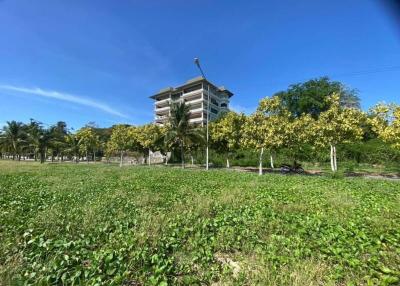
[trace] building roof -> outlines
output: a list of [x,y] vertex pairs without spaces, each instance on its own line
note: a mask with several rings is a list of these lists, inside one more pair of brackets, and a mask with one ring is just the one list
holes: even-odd
[[173,88],[174,87],[169,87],[161,89],[159,92],[151,96],[150,97],[150,98],[155,99],[159,96],[171,92],[177,91],[181,91],[182,89],[194,84],[199,84],[197,83],[205,82],[209,84],[221,92],[222,92],[226,93],[229,97],[233,96],[233,93],[231,92],[223,86],[219,87],[208,81],[208,80],[201,76],[187,80],[183,85]]

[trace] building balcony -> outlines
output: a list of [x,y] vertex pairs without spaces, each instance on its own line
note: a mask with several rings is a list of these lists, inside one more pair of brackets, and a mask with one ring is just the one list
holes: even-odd
[[201,97],[199,98],[198,98],[191,100],[187,100],[185,103],[189,105],[199,104],[200,102],[200,105],[203,101],[203,98]]
[[186,93],[183,94],[182,97],[183,98],[187,100],[189,100],[193,98],[200,97],[201,97],[201,95],[204,91],[204,89],[200,89],[196,90]]
[[205,120],[201,117],[197,117],[199,118],[195,118],[189,119],[189,123],[201,123]]
[[162,112],[163,111],[170,110],[170,106],[160,107],[156,106],[155,109],[156,112]]
[[155,115],[158,116],[168,116],[170,112],[169,108],[168,110],[158,111],[155,112]]
[[190,110],[190,114],[195,114],[200,113],[200,114],[204,111],[206,111],[206,109],[202,107],[197,108],[191,109]]

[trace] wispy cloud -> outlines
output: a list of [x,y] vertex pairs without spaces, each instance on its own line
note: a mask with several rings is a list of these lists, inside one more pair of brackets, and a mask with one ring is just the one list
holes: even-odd
[[34,95],[42,97],[57,99],[58,100],[70,102],[94,108],[100,110],[109,114],[115,115],[124,118],[128,118],[128,116],[114,109],[108,105],[88,98],[75,95],[67,93],[55,91],[44,90],[40,88],[30,88],[20,87],[9,85],[0,85],[0,89],[22,93]]

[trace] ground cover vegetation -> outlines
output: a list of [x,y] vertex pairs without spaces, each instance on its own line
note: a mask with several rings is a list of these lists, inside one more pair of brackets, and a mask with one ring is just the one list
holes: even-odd
[[[298,161],[307,166],[330,166],[331,172],[337,172],[341,163],[345,167],[342,171],[357,169],[360,164],[369,164],[372,169],[374,165],[381,169],[381,165],[389,166],[393,170],[400,170],[400,107],[394,104],[378,104],[366,112],[360,110],[360,101],[355,90],[349,89],[339,82],[332,81],[325,77],[293,85],[286,90],[260,100],[257,110],[253,114],[247,115],[229,112],[209,124],[210,135],[209,142],[211,156],[210,160],[213,166],[258,166],[261,175],[265,168],[265,157],[269,157],[269,166],[272,170],[283,163],[296,165]],[[139,126],[117,125],[110,128],[98,128],[92,123],[85,126],[75,132],[68,130],[66,123],[61,121],[47,128],[33,119],[27,124],[10,120],[0,133],[0,153],[2,158],[18,160],[31,159],[44,161],[94,161],[114,157],[118,158],[122,167],[125,155],[141,157],[141,163],[151,164],[151,153],[158,150],[163,154],[172,153],[170,162],[180,162],[185,167],[185,158],[191,158],[192,163],[204,164],[204,150],[206,139],[204,127],[189,125],[189,108],[183,102],[173,105],[170,120],[164,127],[150,124]]]
[[400,187],[398,182],[355,178],[334,179],[329,177],[267,174],[261,177],[251,173],[234,172],[222,169],[210,171],[191,169],[139,166],[120,168],[116,165],[98,164],[45,164],[9,161],[0,161],[0,281],[7,285],[398,285],[400,276]]

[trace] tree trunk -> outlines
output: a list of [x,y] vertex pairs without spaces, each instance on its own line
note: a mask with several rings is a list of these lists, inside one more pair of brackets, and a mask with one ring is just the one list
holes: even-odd
[[228,156],[226,159],[226,168],[230,168],[230,164]]
[[263,173],[263,169],[261,168],[263,168],[262,164],[263,156],[264,148],[262,147],[260,152],[259,163],[259,175],[262,175]]
[[333,146],[333,161],[335,172],[338,170],[337,165],[337,157],[336,150],[336,146]]
[[88,164],[89,162],[88,151],[86,151],[86,160]]
[[93,154],[94,163],[96,163],[96,151],[94,151]]
[[123,161],[123,151],[121,151],[120,156],[120,167],[122,167]]
[[270,165],[273,170],[274,168],[274,164],[273,155],[271,151],[270,158]]
[[182,168],[185,168],[185,164],[184,153],[184,147],[182,142],[181,144],[181,160]]
[[194,166],[194,158],[192,154],[191,157],[191,165]]
[[334,146],[332,145],[330,145],[330,158],[331,168],[332,172],[335,172],[334,155]]
[[148,155],[148,164],[150,167],[151,163],[151,151],[149,148]]
[[42,151],[40,153],[40,163],[43,164],[45,160],[45,153],[46,152]]

